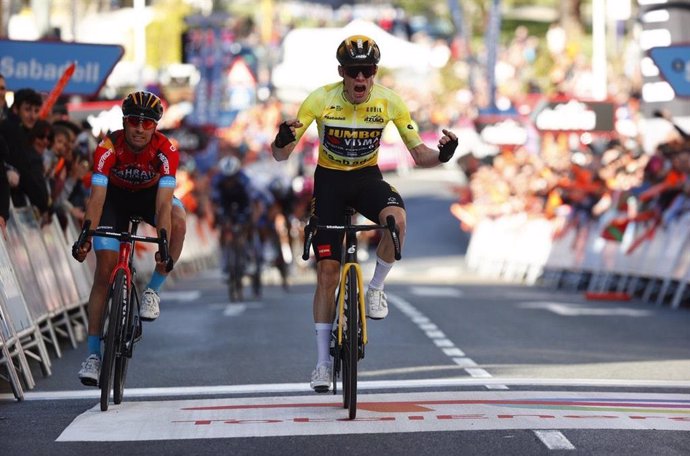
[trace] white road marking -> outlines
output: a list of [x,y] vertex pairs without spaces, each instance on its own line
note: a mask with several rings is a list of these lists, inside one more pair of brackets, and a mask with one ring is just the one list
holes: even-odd
[[683,394],[527,391],[449,391],[441,392],[362,394],[358,398],[357,420],[348,420],[340,397],[331,395],[287,396],[194,399],[167,401],[124,401],[103,413],[97,405],[80,415],[62,432],[56,441],[128,441],[314,435],[518,429],[544,430],[565,429],[636,429],[680,431],[690,431],[690,396]]
[[[407,316],[433,341],[436,346],[442,349],[444,353],[453,360],[453,362],[463,368],[470,376],[480,378],[491,378],[491,375],[484,369],[477,367],[477,363],[467,356],[449,340],[443,332],[432,322],[410,303],[399,297],[388,294],[388,301]],[[460,292],[451,288],[429,287],[413,287],[415,289],[439,296],[439,290],[449,290],[453,292]],[[491,389],[509,389],[504,385],[494,385]]]
[[541,440],[548,449],[553,450],[574,450],[575,446],[559,431],[555,430],[534,430],[535,435]]
[[235,303],[231,304],[227,304],[223,312],[223,315],[233,317],[237,316],[243,313],[247,309],[247,305],[242,303]]
[[644,317],[652,315],[653,312],[649,310],[635,309],[623,307],[605,308],[607,307],[597,308],[587,307],[575,304],[551,302],[537,302],[535,303],[523,303],[519,304],[519,308],[534,309],[544,309],[562,316],[614,316],[637,317]]
[[[613,379],[508,378],[493,377],[489,378],[478,378],[465,377],[457,378],[358,381],[358,390],[364,391],[433,388],[450,388],[503,385],[538,387],[538,386],[577,387],[676,389],[690,389],[690,381]],[[313,393],[308,384],[304,382],[300,383],[228,385],[179,387],[125,388],[125,398],[141,398],[203,396],[253,394]],[[25,401],[100,399],[100,390],[93,388],[63,391],[25,391]],[[2,393],[0,397],[0,402],[10,401],[17,402],[12,393]]]
[[197,299],[201,296],[201,292],[198,290],[191,290],[187,291],[167,291],[161,292],[160,296],[162,301],[174,300],[185,301],[193,301]]
[[456,347],[451,347],[453,348],[444,348],[443,350],[444,354],[445,354],[450,357],[463,357],[466,355],[463,351]]
[[415,286],[410,288],[410,290],[413,294],[422,296],[443,297],[450,297],[457,298],[463,296],[463,292],[455,288],[447,287],[431,287]]
[[456,358],[458,357],[452,359],[457,364],[462,367],[473,367],[478,365],[471,359],[466,357]]
[[469,367],[465,369],[468,374],[473,377],[478,378],[490,378],[493,376],[485,370],[481,368],[473,367]]

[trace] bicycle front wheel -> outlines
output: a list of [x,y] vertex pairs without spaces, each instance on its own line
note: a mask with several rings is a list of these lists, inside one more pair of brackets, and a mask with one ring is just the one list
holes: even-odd
[[103,337],[105,342],[99,382],[101,391],[100,406],[102,411],[107,411],[111,386],[113,382],[114,366],[121,339],[121,331],[123,324],[123,305],[127,295],[127,284],[124,271],[119,270],[116,275],[110,291],[105,314],[106,320],[103,325],[105,333]]
[[358,285],[357,274],[355,268],[350,268],[348,272],[346,288],[347,292],[346,300],[347,306],[345,310],[347,325],[347,329],[344,333],[345,338],[343,348],[343,399],[344,407],[348,409],[349,413],[349,419],[355,419],[357,411],[357,379],[358,345],[359,322],[358,311],[359,306],[358,297]]
[[121,404],[123,397],[125,380],[127,371],[128,363],[132,353],[134,341],[136,334],[136,323],[134,320],[134,306],[138,307],[138,294],[133,281],[129,296],[129,300],[126,304],[125,310],[124,323],[122,331],[123,337],[121,340],[119,349],[115,361],[115,366],[113,392],[113,400],[114,404]]

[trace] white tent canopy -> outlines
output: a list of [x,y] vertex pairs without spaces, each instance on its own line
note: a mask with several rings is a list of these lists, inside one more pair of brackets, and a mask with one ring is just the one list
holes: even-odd
[[289,101],[299,102],[311,91],[322,85],[337,81],[339,77],[337,71],[336,49],[343,39],[351,35],[360,34],[368,36],[377,42],[381,50],[380,66],[391,70],[404,69],[409,72],[426,73],[429,68],[429,49],[422,45],[406,41],[387,32],[371,22],[358,19],[341,28],[301,28],[290,31],[285,37],[283,43],[283,61],[273,69],[272,81],[278,92],[279,98]]

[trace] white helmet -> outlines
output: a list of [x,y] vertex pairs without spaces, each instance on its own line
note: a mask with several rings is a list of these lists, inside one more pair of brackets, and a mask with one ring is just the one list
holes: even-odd
[[241,167],[240,161],[237,157],[233,156],[226,156],[219,161],[218,166],[221,173],[225,176],[231,177],[238,173]]

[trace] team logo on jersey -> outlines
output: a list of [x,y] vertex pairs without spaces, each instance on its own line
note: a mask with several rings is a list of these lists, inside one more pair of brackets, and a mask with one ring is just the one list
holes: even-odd
[[169,161],[167,157],[163,152],[159,151],[157,155],[157,157],[161,164],[162,168],[163,174],[168,175],[170,174],[170,165]]
[[345,166],[355,166],[363,164],[370,160],[377,151],[380,145],[382,128],[347,128],[335,126],[326,126],[323,141],[323,146],[326,150],[329,160]]
[[157,173],[153,171],[130,166],[130,167],[117,168],[113,168],[111,172],[116,177],[124,181],[134,184],[141,184],[149,182],[156,177]]
[[112,148],[108,148],[101,156],[98,162],[97,167],[96,169],[100,172],[102,172],[106,163],[106,162],[111,155],[113,155],[114,151]]
[[384,120],[382,116],[378,115],[374,115],[372,116],[368,116],[363,119],[365,122],[374,123],[384,123]]

